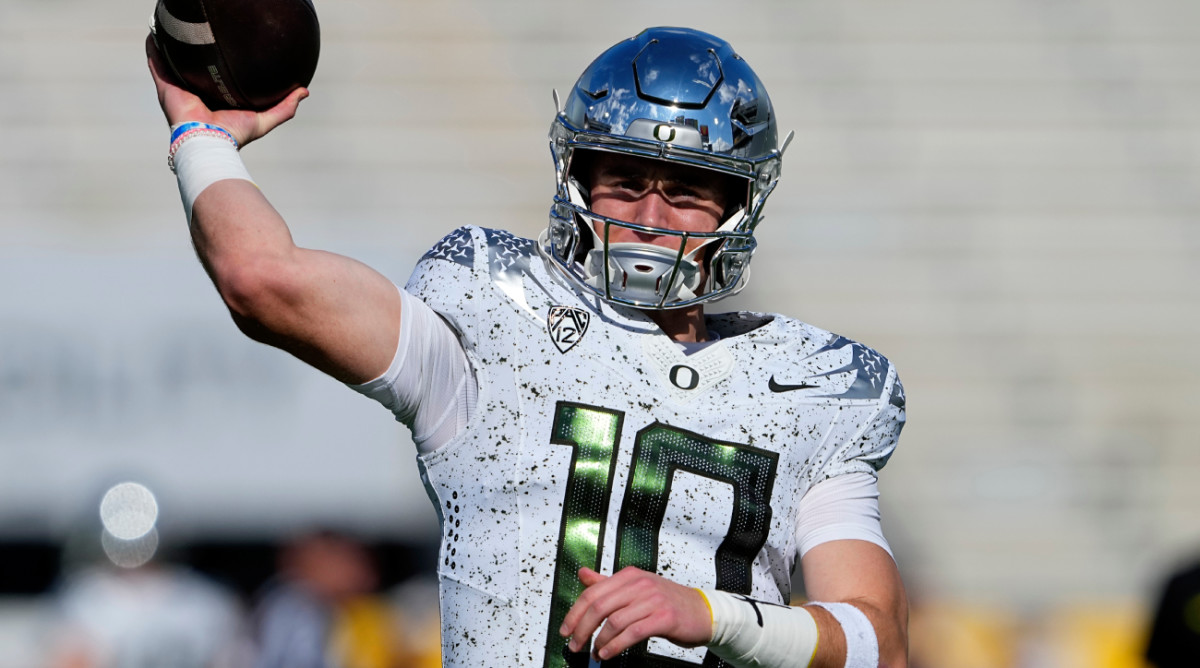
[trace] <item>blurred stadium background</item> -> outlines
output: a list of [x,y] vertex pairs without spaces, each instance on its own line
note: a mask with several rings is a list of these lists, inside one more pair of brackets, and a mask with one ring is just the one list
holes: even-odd
[[[764,226],[751,287],[727,307],[782,311],[870,344],[897,363],[909,396],[909,426],[882,479],[884,522],[913,598],[912,655],[920,667],[1137,667],[1152,605],[1167,571],[1200,552],[1200,359],[1193,351],[1200,324],[1200,4],[1193,0],[816,0],[651,2],[315,0],[323,30],[322,62],[298,118],[243,153],[253,176],[290,222],[299,243],[356,256],[402,283],[419,254],[449,229],[468,223],[505,227],[531,237],[543,227],[554,184],[545,135],[554,110],[550,90],[564,90],[598,51],[648,25],[690,25],[728,38],[767,82],[783,130],[797,130]],[[436,520],[417,478],[409,436],[378,406],[237,333],[192,255],[166,154],[167,135],[145,67],[142,44],[153,0],[3,0],[0,11],[0,668],[39,666],[52,593],[71,537],[95,535],[98,499],[114,483],[133,479],[154,489],[161,509],[159,532],[173,554],[245,588],[270,565],[270,547],[296,530],[320,524],[355,532],[382,550],[387,583],[397,583],[431,565]]]

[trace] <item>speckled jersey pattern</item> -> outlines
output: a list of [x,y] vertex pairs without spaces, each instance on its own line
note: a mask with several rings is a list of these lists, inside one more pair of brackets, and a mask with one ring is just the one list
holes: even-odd
[[[786,604],[797,550],[794,536],[798,501],[813,484],[841,473],[878,471],[891,455],[904,420],[904,394],[891,363],[869,348],[786,317],[772,314],[734,313],[709,316],[709,325],[722,339],[689,356],[642,313],[586,297],[555,277],[533,242],[501,231],[464,226],[447,236],[422,258],[406,288],[441,314],[458,333],[480,383],[477,409],[465,431],[439,449],[418,459],[444,534],[438,562],[445,666],[587,666],[586,655],[568,655],[556,629],[582,589],[575,572],[584,565],[609,574],[632,564],[690,586],[712,587]],[[724,665],[703,648],[684,649],[655,638],[604,664],[608,666]]]

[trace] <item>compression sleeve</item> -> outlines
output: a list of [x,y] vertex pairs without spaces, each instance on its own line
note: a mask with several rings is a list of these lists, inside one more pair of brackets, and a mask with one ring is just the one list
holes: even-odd
[[390,366],[381,376],[362,384],[348,384],[351,388],[378,401],[394,413],[397,420],[410,427],[414,442],[421,453],[429,453],[442,446],[463,430],[474,410],[478,393],[476,381],[468,359],[453,328],[425,303],[405,290],[398,288],[401,298],[401,328],[396,353]]
[[863,540],[878,545],[891,555],[891,550],[882,532],[878,500],[879,495],[876,476],[872,473],[856,472],[832,477],[814,485],[800,501],[796,531],[796,542],[801,557],[816,545],[834,540],[849,539]]

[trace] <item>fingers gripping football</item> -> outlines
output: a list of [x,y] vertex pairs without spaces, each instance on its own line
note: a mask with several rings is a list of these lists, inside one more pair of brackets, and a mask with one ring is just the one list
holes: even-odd
[[605,576],[586,568],[580,569],[579,576],[586,588],[566,615],[561,632],[564,637],[570,637],[569,647],[573,651],[580,651],[597,629],[603,625],[593,644],[592,653],[597,659],[607,659],[650,637],[661,637],[681,646],[690,647],[701,645],[711,640],[711,614],[701,594],[694,589],[680,585],[658,575],[632,567],[628,567],[611,576]]
[[307,88],[297,88],[274,107],[261,112],[246,110],[210,110],[199,97],[176,84],[173,80],[152,38],[148,36],[145,45],[150,72],[155,85],[159,103],[170,125],[191,121],[197,121],[221,126],[230,132],[238,142],[239,146],[243,146],[263,136],[278,126],[294,117],[300,102],[308,96]]

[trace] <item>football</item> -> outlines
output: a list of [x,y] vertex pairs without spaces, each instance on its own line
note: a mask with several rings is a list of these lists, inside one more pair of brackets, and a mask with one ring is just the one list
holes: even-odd
[[318,18],[311,0],[158,0],[151,21],[151,30],[155,43],[179,84],[200,97],[210,109],[243,109],[259,111],[272,107],[295,89],[309,84],[316,70],[320,41]]

